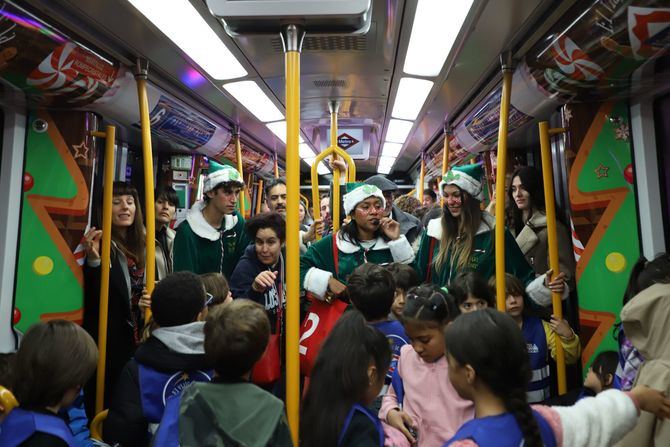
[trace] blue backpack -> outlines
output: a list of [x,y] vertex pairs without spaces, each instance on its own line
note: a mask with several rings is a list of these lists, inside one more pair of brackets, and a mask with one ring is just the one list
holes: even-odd
[[384,447],[384,433],[382,425],[378,417],[374,414],[370,412],[370,410],[364,407],[359,404],[354,404],[348,414],[346,418],[338,440],[338,447],[342,445],[343,439],[356,412],[359,412],[363,414],[373,422],[376,428],[379,435],[379,447]]
[[75,440],[71,431],[64,420],[56,416],[42,413],[25,410],[19,407],[12,410],[0,425],[0,445],[4,447],[15,447],[20,445],[36,433],[45,433],[57,437],[65,442],[71,447],[75,447]]

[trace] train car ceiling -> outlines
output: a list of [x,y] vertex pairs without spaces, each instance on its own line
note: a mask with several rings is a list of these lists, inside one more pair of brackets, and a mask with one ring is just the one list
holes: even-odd
[[[510,50],[518,63],[515,78],[537,83],[536,71],[557,61],[551,59],[552,46],[562,45],[571,56],[576,49],[563,37],[574,29],[588,30],[588,26],[610,26],[612,40],[629,35],[626,26],[628,3],[533,0],[473,0],[459,13],[451,2],[423,2],[396,0],[374,0],[369,31],[362,35],[307,35],[303,46],[301,92],[302,158],[309,162],[301,164],[305,172],[314,152],[328,146],[328,102],[335,99],[339,104],[339,126],[345,143],[359,144],[357,163],[360,173],[411,171],[423,150],[435,156],[441,147],[444,122],[454,125],[454,137],[463,149],[475,152],[496,144],[487,137],[469,139],[457,127],[472,117],[492,120],[494,114],[481,112],[494,106],[500,70],[499,54]],[[284,153],[284,67],[281,41],[278,35],[228,36],[222,22],[209,13],[205,0],[177,0],[153,3],[143,0],[81,2],[73,0],[25,0],[31,10],[101,50],[123,65],[132,66],[138,55],[150,61],[149,79],[158,87],[185,103],[188,107],[218,122],[226,122],[228,131],[239,124],[246,144],[264,154]],[[518,130],[551,112],[558,105],[575,97],[544,90],[541,103],[539,108],[520,109],[532,119],[523,121]],[[413,26],[435,42],[451,39],[454,43],[440,50],[438,45],[423,44],[424,53],[413,50]],[[164,9],[186,7],[189,21],[168,27],[175,17],[158,14],[148,4]],[[206,47],[220,49],[207,58],[188,36],[212,36],[220,42]],[[228,70],[210,66],[213,59],[224,53],[238,62]],[[632,2],[635,8],[658,8],[662,1],[642,0]],[[531,132],[517,134],[523,144],[534,143]],[[645,51],[645,42],[633,47],[632,60]],[[610,50],[618,48],[609,41],[590,43]],[[598,14],[607,18],[602,24],[584,19]],[[188,30],[197,23],[208,30]],[[433,15],[420,11],[433,5]]]

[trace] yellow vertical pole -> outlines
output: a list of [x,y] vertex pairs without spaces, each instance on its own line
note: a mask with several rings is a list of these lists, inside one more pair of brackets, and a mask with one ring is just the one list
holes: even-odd
[[264,183],[262,179],[258,179],[258,190],[256,204],[256,208],[255,213],[257,214],[261,212],[262,207],[262,203],[264,191]]
[[[450,128],[445,124],[444,131],[443,154],[442,163],[441,176],[444,176],[447,172],[449,168],[448,164],[449,160],[449,140]],[[441,191],[439,191],[440,199],[441,206],[444,206],[444,198]],[[438,182],[438,186],[440,184],[441,178]]]
[[[550,134],[562,133],[566,129],[549,129],[549,123],[543,120],[539,125],[542,166],[545,200],[547,224],[548,245],[549,259],[549,266],[553,271],[553,276],[558,275],[560,270],[558,248],[556,218],[554,186],[553,182],[552,159],[550,148]],[[567,390],[567,386],[565,360],[565,354],[561,343],[557,340],[556,347],[556,355],[558,390],[559,394],[565,394]],[[563,318],[561,294],[552,292],[552,312],[559,318]]]
[[[508,121],[513,69],[510,60],[505,60],[502,67],[503,77],[498,140],[497,166],[496,181],[496,209],[495,239],[496,269],[496,304],[499,311],[504,312],[506,299],[505,288],[505,208],[505,188],[504,184],[506,179],[507,161],[507,149]],[[506,57],[511,59],[511,54]]]
[[104,401],[107,340],[108,314],[109,293],[111,250],[112,212],[114,172],[115,163],[114,158],[115,126],[108,125],[105,132],[91,132],[94,137],[105,138],[103,190],[103,203],[101,253],[101,265],[100,300],[98,330],[98,348],[99,352],[96,379],[96,389],[95,410],[96,414],[102,411]]
[[420,176],[419,183],[420,183],[418,191],[418,198],[422,205],[423,203],[424,190],[425,178],[425,155],[422,151],[421,157]]
[[[151,294],[155,285],[155,210],[153,170],[153,159],[151,135],[148,101],[146,87],[146,83],[148,72],[148,62],[138,58],[135,77],[137,86],[142,142],[144,173],[145,203],[146,249],[145,267],[146,285],[147,291]],[[148,321],[151,315],[150,308],[145,311],[145,321]]]
[[275,178],[279,178],[279,174],[278,159],[276,151],[275,150],[274,157],[274,176]]
[[[341,220],[340,217],[340,185],[341,173],[339,169],[335,168],[333,171],[333,196],[330,205],[332,217],[333,233],[337,233],[339,229]],[[330,148],[337,148],[338,116],[337,118],[338,108],[338,104],[332,100],[329,104],[330,110]],[[332,153],[333,160],[337,160],[337,156],[335,152]]]
[[287,141],[286,148],[287,217],[286,248],[286,290],[287,294],[286,317],[286,404],[288,421],[294,445],[298,447],[299,439],[300,379],[299,360],[300,299],[299,294],[300,285],[299,270],[299,223],[300,163],[298,146],[299,142],[300,112],[300,52],[305,31],[295,25],[288,25],[283,28],[281,35],[283,41],[285,54],[286,104]]
[[[243,168],[243,164],[241,146],[241,139],[239,131],[239,127],[237,130],[236,143],[236,148],[237,168],[243,180],[244,179]],[[245,192],[243,188],[240,192],[239,203],[239,211],[243,218],[246,218]]]

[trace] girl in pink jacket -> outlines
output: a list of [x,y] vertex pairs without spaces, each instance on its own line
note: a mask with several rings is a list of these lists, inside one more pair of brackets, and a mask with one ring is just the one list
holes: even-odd
[[418,443],[422,447],[438,447],[454,435],[459,426],[474,417],[474,407],[472,402],[461,399],[449,381],[443,334],[444,329],[459,313],[455,300],[450,294],[434,285],[424,285],[408,290],[406,297],[406,301],[401,320],[412,345],[402,347],[398,364],[392,383],[383,399],[379,417],[384,424],[386,440],[385,445],[403,447]]

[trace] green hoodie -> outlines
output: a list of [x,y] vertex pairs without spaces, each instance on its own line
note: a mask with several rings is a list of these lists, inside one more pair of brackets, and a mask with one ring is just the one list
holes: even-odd
[[247,382],[239,383],[194,383],[185,390],[181,398],[179,421],[180,447],[203,446],[237,446],[242,447],[293,446],[284,411],[283,402],[255,385]]

